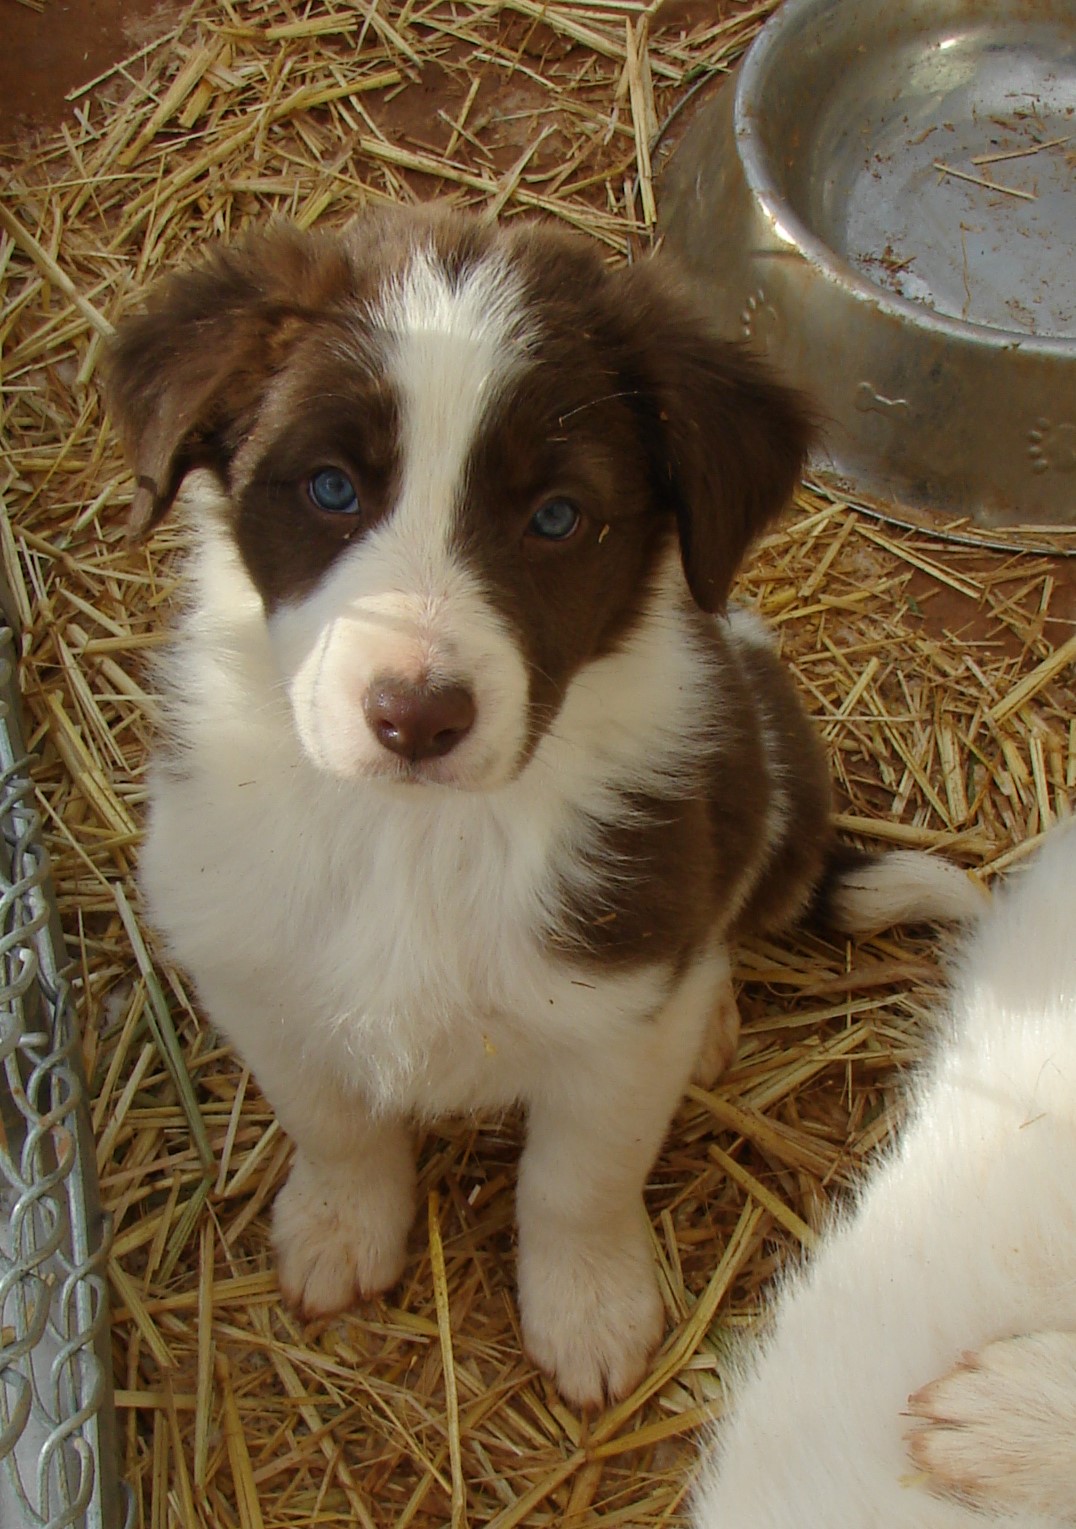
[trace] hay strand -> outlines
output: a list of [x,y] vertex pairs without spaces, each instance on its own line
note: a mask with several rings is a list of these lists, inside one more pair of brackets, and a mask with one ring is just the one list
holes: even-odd
[[451,1494],[451,1529],[464,1529],[466,1522],[466,1493],[463,1475],[458,1394],[453,1354],[449,1295],[440,1225],[440,1204],[437,1190],[430,1190],[428,1197],[428,1226],[434,1298],[442,1360],[452,1489]]

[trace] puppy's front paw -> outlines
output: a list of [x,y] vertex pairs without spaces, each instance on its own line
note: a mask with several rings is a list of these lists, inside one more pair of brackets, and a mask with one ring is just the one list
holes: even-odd
[[626,1232],[587,1239],[576,1235],[521,1236],[519,1275],[520,1304],[525,1347],[535,1363],[551,1375],[564,1399],[577,1408],[597,1408],[628,1395],[645,1373],[649,1357],[663,1336],[664,1314],[645,1226],[633,1221]]
[[974,1354],[966,1354],[954,1369],[909,1398],[909,1411],[923,1423],[908,1436],[909,1453],[938,1490],[968,1499],[980,1507],[1022,1515],[1036,1513],[1076,1521],[1076,1333],[1044,1332],[995,1341]]
[[361,1299],[388,1289],[398,1280],[405,1264],[407,1236],[414,1209],[410,1192],[363,1194],[362,1186],[341,1177],[320,1175],[301,1155],[296,1157],[288,1181],[278,1195],[273,1209],[272,1238],[278,1262],[278,1277],[284,1299],[307,1318],[328,1316],[347,1309]]

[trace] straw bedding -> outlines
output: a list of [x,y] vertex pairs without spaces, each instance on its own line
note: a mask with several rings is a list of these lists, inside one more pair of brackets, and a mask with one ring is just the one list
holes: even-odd
[[[23,678],[61,909],[77,969],[104,1198],[116,1221],[111,1273],[122,1465],[143,1525],[206,1529],[326,1525],[671,1525],[681,1514],[696,1429],[720,1412],[722,1356],[730,1337],[755,1320],[763,1287],[781,1261],[813,1245],[827,1205],[900,1117],[892,1084],[921,1055],[940,983],[936,941],[893,933],[850,947],[808,938],[746,947],[738,959],[746,1033],[739,1062],[712,1094],[691,1091],[653,1176],[649,1200],[670,1329],[647,1382],[626,1403],[587,1423],[572,1415],[522,1357],[513,1300],[513,1180],[521,1130],[515,1118],[452,1122],[425,1138],[421,1158],[423,1204],[403,1285],[347,1319],[302,1328],[279,1304],[267,1243],[267,1211],[290,1150],[250,1078],[198,1017],[183,979],[155,957],[132,883],[154,706],[144,666],[172,607],[184,530],[168,523],[148,546],[124,539],[130,484],[102,416],[95,374],[109,323],[155,273],[271,210],[308,223],[344,219],[362,201],[441,194],[509,217],[539,211],[591,232],[618,259],[648,246],[654,216],[651,154],[659,128],[695,86],[725,71],[774,5],[639,6],[632,0],[407,0],[378,4],[199,1],[176,15],[122,67],[77,97],[63,132],[11,155],[0,213],[4,562],[23,626]],[[1039,551],[990,551],[888,526],[809,490],[757,554],[742,586],[773,622],[831,748],[844,826],[874,842],[943,848],[989,875],[1019,857],[1071,798],[1076,780],[1074,585],[1060,532]]]

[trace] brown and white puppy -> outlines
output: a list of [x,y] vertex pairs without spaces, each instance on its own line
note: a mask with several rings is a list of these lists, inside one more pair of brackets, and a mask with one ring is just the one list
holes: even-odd
[[520,1296],[526,1345],[573,1403],[596,1404],[634,1386],[663,1327],[641,1190],[692,1068],[713,1075],[736,1045],[727,943],[744,929],[788,923],[824,893],[845,924],[965,911],[974,893],[961,873],[919,856],[894,856],[842,880],[833,857],[826,769],[818,743],[757,621],[725,604],[745,548],[790,496],[809,436],[803,406],[736,347],[718,340],[656,262],[612,271],[586,242],[542,226],[500,228],[430,209],[365,215],[341,235],[272,228],[164,284],[121,329],[111,358],[111,402],[139,478],[134,519],[145,528],[165,514],[183,483],[197,527],[188,612],[162,674],[169,727],[154,770],[142,882],[152,917],[213,1018],[251,1067],[297,1147],[273,1220],[283,1290],[308,1314],[330,1314],[400,1275],[414,1206],[413,1121],[521,1101],[529,1120],[518,1191]]

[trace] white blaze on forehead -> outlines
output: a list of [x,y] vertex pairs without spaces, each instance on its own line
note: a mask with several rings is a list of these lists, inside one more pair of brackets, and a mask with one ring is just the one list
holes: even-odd
[[276,611],[270,627],[304,749],[317,765],[343,777],[394,770],[398,762],[379,745],[363,717],[363,699],[372,683],[385,681],[461,683],[475,696],[477,721],[460,747],[427,769],[428,778],[476,788],[509,779],[523,748],[527,726],[528,675],[517,638],[491,604],[474,571],[464,565],[452,546],[453,525],[462,499],[468,457],[491,404],[526,360],[529,340],[521,283],[504,256],[493,256],[453,276],[441,268],[432,249],[423,248],[388,286],[368,313],[387,378],[397,391],[400,425],[398,498],[388,514],[337,560],[313,593]]
[[405,272],[395,278],[370,312],[374,329],[385,337],[385,365],[397,388],[401,407],[401,494],[393,516],[395,535],[417,537],[430,554],[444,553],[461,492],[467,461],[480,427],[501,390],[524,362],[531,338],[519,277],[503,255],[493,255],[453,275],[444,270],[431,247],[417,249]]

